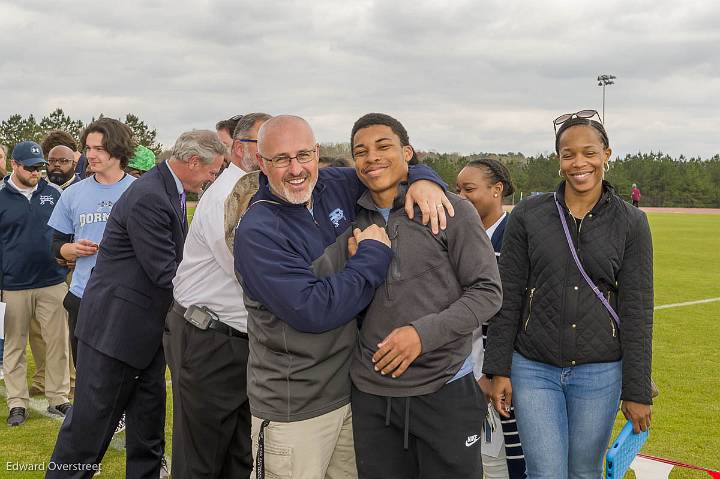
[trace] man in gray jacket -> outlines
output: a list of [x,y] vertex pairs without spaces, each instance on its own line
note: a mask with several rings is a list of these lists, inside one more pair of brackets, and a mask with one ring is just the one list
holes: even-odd
[[[357,226],[363,228],[373,224],[386,227],[394,254],[384,285],[378,289],[364,315],[351,366],[353,426],[358,472],[360,478],[384,478],[443,477],[464,478],[481,477],[480,438],[486,403],[472,373],[471,344],[473,331],[498,311],[502,301],[501,285],[494,253],[479,217],[471,204],[455,195],[448,195],[456,213],[448,222],[446,230],[436,234],[416,220],[409,219],[403,209],[409,163],[415,158],[406,130],[396,119],[383,114],[372,113],[359,118],[352,129],[351,144],[358,177],[369,189],[360,199]],[[348,247],[350,256],[355,255],[355,240],[350,237]]]

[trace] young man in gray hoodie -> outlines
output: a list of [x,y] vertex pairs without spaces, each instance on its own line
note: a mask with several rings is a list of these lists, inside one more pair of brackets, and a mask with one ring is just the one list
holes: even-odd
[[[358,176],[369,189],[358,201],[360,208],[356,222],[361,229],[373,224],[385,227],[392,244],[393,256],[384,285],[377,289],[373,300],[365,312],[351,365],[353,428],[359,478],[480,477],[482,473],[480,446],[482,424],[486,409],[482,394],[474,379],[471,352],[472,332],[499,310],[502,300],[501,285],[493,250],[476,211],[470,203],[455,195],[447,194],[457,214],[448,220],[446,230],[436,234],[416,220],[409,219],[403,209],[409,163],[417,161],[405,129],[396,119],[383,114],[371,113],[360,118],[352,128],[351,143]],[[354,237],[348,240],[348,254],[352,256],[355,250]]]

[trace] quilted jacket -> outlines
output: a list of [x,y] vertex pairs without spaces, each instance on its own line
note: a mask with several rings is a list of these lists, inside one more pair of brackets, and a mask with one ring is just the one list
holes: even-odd
[[653,300],[652,241],[646,214],[622,200],[610,184],[604,181],[601,199],[584,219],[576,220],[570,215],[564,200],[564,182],[559,185],[556,193],[564,211],[577,253],[588,275],[608,299],[620,318],[620,327],[616,324],[581,276],[569,250],[552,193],[527,198],[515,207],[508,223],[499,263],[504,299],[501,311],[491,320],[483,369],[484,374],[510,376],[513,350],[532,360],[563,368],[581,364],[623,360],[622,399],[651,405],[650,386],[652,343]]

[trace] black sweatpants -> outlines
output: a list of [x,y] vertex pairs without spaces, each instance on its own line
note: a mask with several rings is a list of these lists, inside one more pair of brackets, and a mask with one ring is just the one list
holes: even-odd
[[108,447],[122,413],[126,411],[126,477],[141,479],[158,479],[164,447],[165,401],[165,362],[162,347],[158,347],[156,354],[147,368],[138,370],[123,362],[102,353],[82,341],[79,341],[75,401],[64,420],[57,439],[51,461],[69,467],[70,471],[58,467],[48,468],[45,478],[91,478],[94,470],[78,470],[80,465],[91,465],[100,463]]
[[252,456],[250,430],[251,420],[246,390],[249,347],[247,338],[229,336],[211,329],[201,330],[192,325],[171,308],[167,316],[163,341],[171,373],[173,397],[173,425],[172,474],[173,479],[196,478],[221,478],[248,479],[252,469]]
[[480,447],[484,414],[482,392],[471,373],[446,385],[434,393],[418,396],[395,398],[374,395],[361,392],[353,384],[352,391],[352,404],[353,430],[358,474],[360,479],[425,479],[448,478],[458,479],[482,477],[482,464]]
[[80,306],[81,298],[68,291],[63,301],[63,307],[68,311],[68,327],[73,364],[77,364],[77,353],[78,341],[75,335],[75,330]]

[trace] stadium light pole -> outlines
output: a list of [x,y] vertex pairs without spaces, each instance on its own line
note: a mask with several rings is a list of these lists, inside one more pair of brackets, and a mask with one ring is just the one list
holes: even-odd
[[615,83],[614,81],[617,77],[613,75],[604,74],[597,76],[598,86],[602,86],[603,91],[602,112],[602,117],[603,125],[605,122],[605,86],[611,85]]

